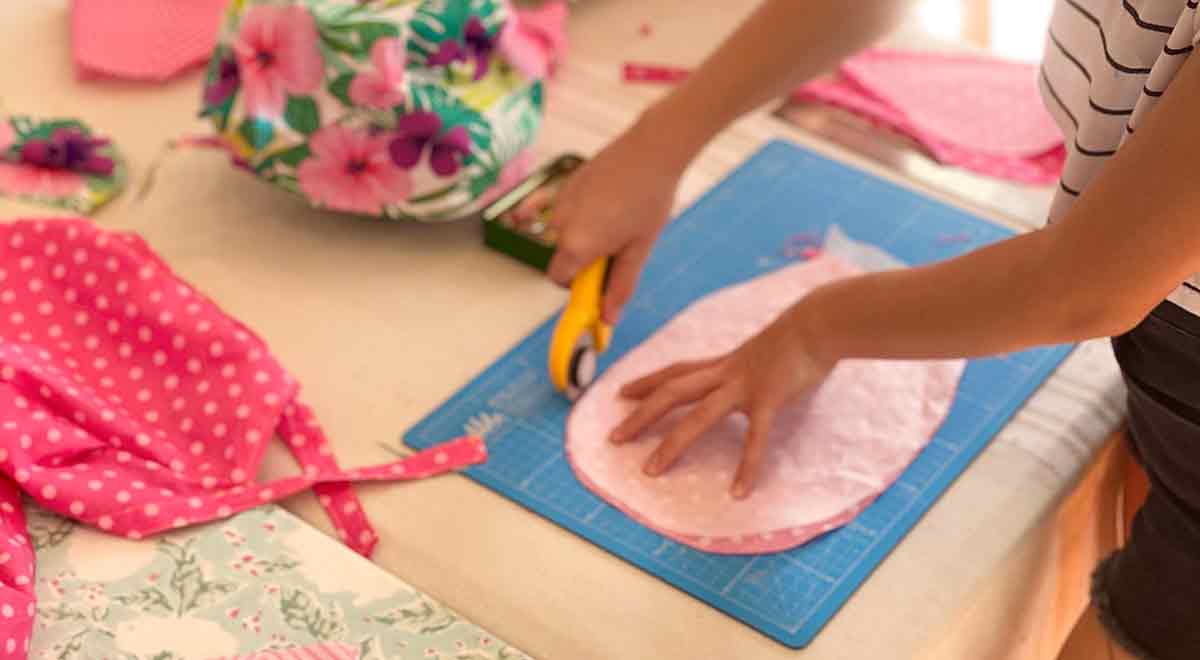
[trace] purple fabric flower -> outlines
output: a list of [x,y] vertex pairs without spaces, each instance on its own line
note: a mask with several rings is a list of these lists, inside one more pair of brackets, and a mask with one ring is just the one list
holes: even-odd
[[204,91],[204,103],[209,106],[216,106],[220,105],[233,96],[240,85],[240,72],[235,55],[231,53],[221,60],[217,76]]
[[54,131],[49,139],[32,139],[25,142],[20,149],[21,163],[49,169],[73,171],[86,174],[110,177],[114,169],[113,159],[96,153],[99,149],[111,143],[108,139],[91,137],[74,128],[59,128]]
[[473,80],[478,81],[487,74],[491,57],[496,47],[496,41],[488,32],[481,20],[476,16],[472,16],[465,26],[462,42],[453,39],[442,43],[436,52],[428,58],[428,64],[434,66],[445,66],[457,61],[466,62],[473,57],[475,61],[475,70]]
[[410,170],[419,163],[426,146],[430,146],[430,167],[435,174],[441,177],[453,176],[460,168],[471,147],[471,138],[468,130],[462,126],[455,126],[444,132],[442,119],[434,112],[416,112],[401,117],[396,124],[397,135],[388,146],[392,161],[399,167]]

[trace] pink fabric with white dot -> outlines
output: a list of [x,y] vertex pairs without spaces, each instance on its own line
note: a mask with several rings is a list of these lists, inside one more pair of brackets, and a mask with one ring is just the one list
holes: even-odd
[[916,139],[939,162],[959,166],[982,174],[1025,183],[1053,184],[1062,172],[1066,155],[1062,132],[1045,109],[1037,87],[1037,69],[1033,65],[981,56],[907,52],[889,49],[870,49],[844,62],[834,80],[815,80],[794,91],[793,98],[838,106]]
[[[393,463],[349,472],[341,471],[310,409],[296,400],[298,384],[269,353],[263,341],[178,277],[136,235],[105,232],[83,219],[16,221],[0,228],[0,658],[23,657],[34,613],[34,562],[21,507],[21,492],[49,510],[107,532],[137,539],[168,530],[224,517],[313,488],[345,543],[369,557],[377,539],[350,482],[418,479],[484,461],[487,449],[478,438],[461,438]],[[254,481],[267,444],[277,434],[287,442],[303,469],[303,474],[265,484]]]

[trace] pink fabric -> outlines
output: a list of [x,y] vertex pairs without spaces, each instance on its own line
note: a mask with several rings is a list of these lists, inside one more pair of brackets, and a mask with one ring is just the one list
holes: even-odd
[[217,658],[212,660],[358,660],[360,651],[357,647],[341,643],[325,643],[293,648],[264,651],[253,654],[233,657]]
[[[110,533],[137,539],[172,529],[222,518],[312,488],[343,539],[355,551],[370,556],[377,539],[350,482],[421,479],[485,460],[486,448],[478,438],[462,438],[389,464],[349,471],[341,470],[312,411],[297,400],[298,384],[270,354],[263,341],[178,277],[135,235],[103,232],[85,219],[29,220],[0,225],[0,577],[0,658],[18,657],[30,630],[34,562],[20,508],[21,491],[49,510]],[[277,434],[286,441],[303,468],[303,474],[263,484],[255,479],[268,441]]]
[[565,0],[550,0],[535,7],[514,8],[500,40],[500,48],[511,64],[529,78],[539,79],[546,78],[555,71],[558,65],[566,55],[568,44],[565,25],[568,12]]
[[914,138],[940,162],[959,166],[984,174],[1028,183],[1045,184],[1057,180],[1066,157],[1062,133],[1041,103],[1035,66],[985,57],[907,52],[874,48],[846,61],[833,81],[814,81],[799,88],[792,97],[839,106]]
[[149,81],[164,81],[207,61],[214,49],[222,15],[229,0],[72,0],[71,22],[74,58],[80,77],[112,77]]
[[826,255],[715,293],[697,302],[612,366],[576,405],[568,421],[566,451],[577,476],[592,491],[643,524],[679,542],[709,552],[735,554],[788,550],[851,520],[893,482],[927,444],[949,411],[964,365],[964,361],[848,361],[840,364],[816,393],[783,409],[775,420],[767,456],[754,491],[742,501],[728,495],[738,465],[747,423],[741,415],[726,418],[692,447],[670,471],[656,479],[644,476],[642,466],[678,413],[668,418],[637,442],[617,447],[607,441],[612,428],[630,413],[634,405],[617,394],[623,384],[676,361],[699,359],[728,352],[759,331],[793,302],[821,283],[857,274],[859,269],[838,258]]

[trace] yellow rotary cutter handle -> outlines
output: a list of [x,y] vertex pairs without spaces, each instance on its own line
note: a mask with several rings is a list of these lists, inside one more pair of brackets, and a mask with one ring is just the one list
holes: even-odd
[[603,297],[607,286],[611,258],[605,257],[595,261],[579,273],[572,282],[569,302],[558,320],[550,346],[549,369],[553,384],[571,400],[576,400],[597,376],[597,356],[608,348],[612,333],[612,327],[603,321],[601,316]]

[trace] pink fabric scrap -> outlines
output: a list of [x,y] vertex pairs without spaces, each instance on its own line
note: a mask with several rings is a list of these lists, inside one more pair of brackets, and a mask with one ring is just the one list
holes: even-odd
[[[21,508],[23,494],[49,510],[102,531],[135,539],[219,519],[311,489],[316,493],[343,542],[368,557],[379,539],[351,485],[355,482],[416,480],[485,461],[486,447],[479,438],[460,438],[391,463],[347,471],[339,468],[325,435],[311,410],[298,399],[299,386],[259,337],[178,276],[136,234],[104,232],[85,219],[17,221],[0,225],[0,658],[22,657],[34,619],[34,559]],[[268,442],[282,437],[303,469],[301,474],[266,483],[256,480]]]
[[354,646],[334,642],[282,649],[266,650],[247,655],[215,658],[211,660],[359,660],[359,649]]
[[501,36],[500,47],[504,54],[515,67],[527,76],[538,79],[549,77],[566,56],[568,45],[566,26],[568,11],[565,0],[551,0],[534,7],[515,7],[510,15],[507,26]]
[[844,62],[834,79],[809,82],[794,92],[793,99],[819,102],[843,108],[915,139],[938,161],[992,176],[1036,185],[1056,182],[1066,159],[1062,133],[1043,106],[1037,86],[1037,70],[1033,65],[974,55],[923,53],[886,49],[870,49]]
[[71,24],[74,58],[78,75],[83,78],[110,77],[153,82],[165,81],[207,61],[214,49],[222,15],[229,0],[72,0]]

